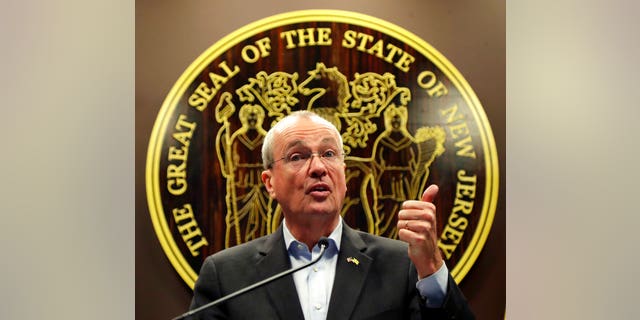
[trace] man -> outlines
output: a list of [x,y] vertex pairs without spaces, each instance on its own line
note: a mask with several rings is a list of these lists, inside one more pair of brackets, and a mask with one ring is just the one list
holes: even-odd
[[406,201],[398,214],[398,241],[353,230],[345,224],[340,215],[346,192],[345,164],[340,133],[331,123],[310,111],[295,112],[278,122],[266,135],[262,149],[264,168],[261,178],[271,198],[275,199],[281,207],[284,219],[280,227],[272,234],[219,252],[207,258],[203,265],[194,289],[193,309],[287,269],[305,264],[318,256],[320,251],[317,242],[322,237],[329,237],[329,248],[318,263],[267,285],[208,309],[199,314],[200,319],[462,319],[473,319],[472,314],[462,294],[449,274],[437,246],[434,199],[439,189],[434,185],[428,187],[420,201],[414,200]]

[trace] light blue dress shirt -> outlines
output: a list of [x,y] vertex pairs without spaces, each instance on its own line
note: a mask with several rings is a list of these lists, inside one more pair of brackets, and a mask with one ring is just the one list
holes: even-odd
[[[306,320],[325,320],[327,315],[329,302],[334,281],[338,255],[342,233],[342,219],[329,237],[329,245],[321,260],[312,266],[293,273],[293,277],[304,316]],[[307,245],[295,239],[283,221],[283,227],[284,237],[292,267],[294,268],[305,264],[318,257],[320,250],[319,246],[316,244],[310,253]]]
[[[325,320],[326,318],[334,280],[338,254],[340,247],[343,222],[341,218],[337,226],[329,236],[329,245],[321,260],[312,266],[293,273],[293,277],[305,320]],[[438,307],[442,305],[447,287],[448,273],[448,268],[444,265],[434,274],[417,282],[416,287],[425,300],[428,307]],[[318,257],[321,248],[316,244],[311,252],[305,244],[295,239],[283,220],[283,233],[292,268],[305,264]]]

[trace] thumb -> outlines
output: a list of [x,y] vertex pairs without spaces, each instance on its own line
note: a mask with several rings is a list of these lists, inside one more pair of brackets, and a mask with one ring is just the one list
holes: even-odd
[[425,190],[422,196],[422,201],[433,203],[436,196],[437,196],[439,189],[438,185],[432,184]]

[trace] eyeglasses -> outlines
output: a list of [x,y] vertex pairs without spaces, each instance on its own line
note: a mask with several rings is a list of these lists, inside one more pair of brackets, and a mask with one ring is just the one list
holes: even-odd
[[269,168],[272,168],[275,163],[281,161],[286,165],[294,169],[298,170],[305,166],[313,156],[318,156],[325,164],[330,165],[336,165],[342,162],[343,153],[339,153],[333,150],[328,150],[321,152],[294,152],[288,155],[274,161],[269,164]]

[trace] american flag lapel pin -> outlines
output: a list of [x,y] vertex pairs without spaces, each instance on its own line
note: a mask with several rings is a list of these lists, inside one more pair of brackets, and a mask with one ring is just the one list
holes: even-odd
[[359,260],[354,257],[349,257],[345,260],[349,263],[352,263],[356,265],[356,266],[359,265]]

